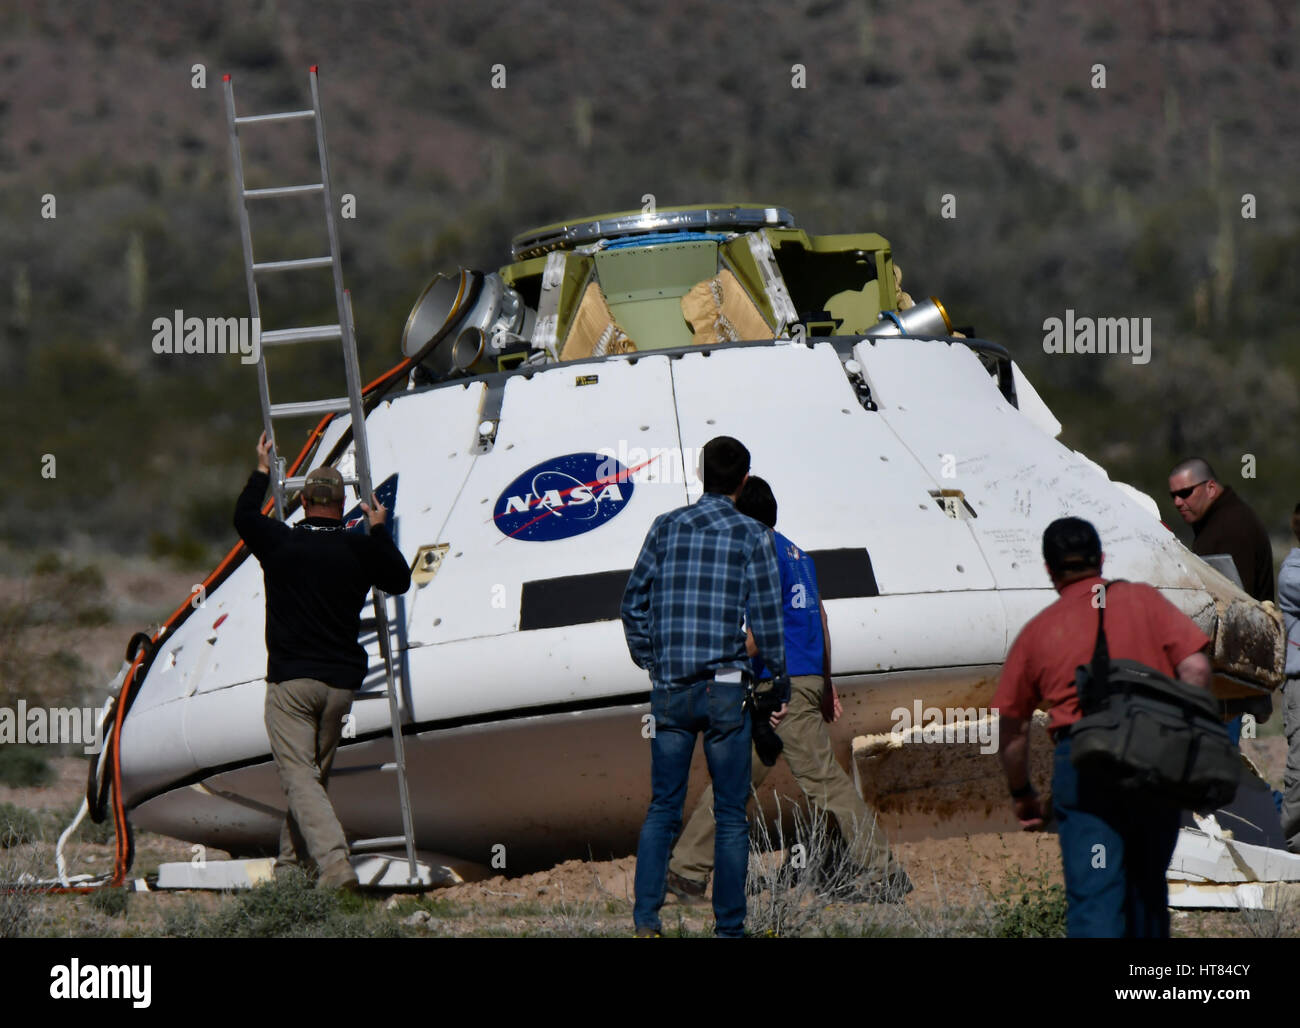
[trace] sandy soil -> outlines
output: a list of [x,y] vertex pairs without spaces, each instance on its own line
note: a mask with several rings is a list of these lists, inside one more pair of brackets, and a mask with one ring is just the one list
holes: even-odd
[[[552,934],[625,931],[630,922],[634,857],[601,862],[567,861],[549,869],[518,877],[495,877],[442,890],[412,916],[410,900],[381,897],[370,901],[403,918],[414,917],[412,931],[457,934]],[[910,833],[895,834],[895,851],[913,879],[915,889],[882,934],[930,932],[934,912],[960,910],[989,913],[997,899],[1029,880],[1039,888],[1061,883],[1059,848],[1054,834],[979,830],[957,835],[950,829],[946,837],[912,838]],[[36,649],[71,648],[107,680],[116,672],[129,633],[168,616],[203,574],[159,564],[125,566],[109,560],[102,562],[114,623],[92,629],[51,628],[32,631],[26,643]],[[68,823],[85,791],[85,760],[65,756],[54,761],[58,781],[41,788],[0,788],[0,802],[42,813],[47,835]],[[116,934],[124,929],[123,921],[85,913],[84,897],[50,897],[42,931],[66,923],[69,933]],[[188,843],[139,832],[133,877],[151,874],[162,861],[189,860],[192,851]],[[1243,748],[1273,785],[1280,787],[1286,744],[1272,724],[1263,727],[1264,737],[1244,742]],[[1237,914],[1175,914],[1175,932],[1184,935],[1243,935],[1252,929]],[[109,841],[74,841],[68,850],[73,872],[98,873],[111,867],[113,847]],[[134,896],[133,932],[161,927],[163,914],[183,901],[175,895]],[[677,907],[671,898],[665,920],[679,920],[683,931],[706,932],[711,920],[707,907]],[[45,845],[8,853],[8,861],[25,860],[41,877],[54,875],[51,835]],[[22,587],[18,577],[0,576],[0,601],[19,594]],[[888,765],[877,765],[868,787],[887,788]],[[193,898],[205,910],[230,899],[210,894]],[[1044,784],[1049,772],[1044,761],[1035,762],[1035,778]],[[1002,803],[1000,787],[989,794],[990,804]]]
[[[1062,882],[1057,838],[1050,833],[986,832],[948,838],[899,842],[894,848],[916,886],[902,905],[828,905],[813,918],[821,930],[880,935],[979,935],[993,931],[999,900],[1017,897],[1026,886],[1036,895]],[[618,935],[630,932],[635,859],[629,856],[607,862],[567,861],[546,870],[517,877],[497,877],[443,889],[425,896],[374,896],[365,901],[380,916],[392,918],[406,935]],[[155,934],[164,931],[164,918],[191,905],[209,913],[233,898],[213,893],[150,893],[132,895],[130,921],[97,912],[85,896],[44,897],[31,920],[30,934],[79,935]],[[75,810],[84,789],[84,763],[77,758],[57,760],[58,782],[43,788],[0,788],[0,804],[12,803],[30,810],[63,813],[45,820],[62,826]],[[1295,918],[1262,932],[1259,919],[1235,913],[1174,912],[1174,935],[1219,937],[1296,932]],[[161,861],[189,861],[192,851],[187,843],[148,833],[137,833],[133,877],[152,874]],[[68,848],[71,873],[99,874],[112,868],[112,837],[105,843],[74,840]],[[670,896],[663,913],[669,934],[707,934],[712,926],[708,905],[681,906]],[[45,844],[0,852],[0,864],[21,865],[41,877],[53,877],[53,830]]]

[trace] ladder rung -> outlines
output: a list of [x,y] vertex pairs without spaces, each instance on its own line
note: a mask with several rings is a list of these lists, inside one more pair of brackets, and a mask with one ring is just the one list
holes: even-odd
[[260,334],[261,344],[268,345],[291,344],[342,340],[341,325],[312,326],[266,331]]
[[270,416],[279,417],[300,416],[349,411],[352,405],[348,397],[315,401],[289,402],[270,405]]
[[255,123],[265,123],[283,121],[309,119],[316,115],[312,109],[251,116],[235,117],[235,125]]
[[317,183],[292,186],[248,189],[243,192],[244,197],[250,199],[271,198],[314,193],[320,193],[323,189],[323,183]]
[[299,269],[328,267],[332,265],[333,258],[329,256],[322,257],[298,259],[257,263],[253,263],[253,271],[258,272],[266,272]]
[[355,840],[348,844],[351,850],[367,849],[379,849],[400,846],[404,846],[406,842],[406,836],[377,837],[376,838]]
[[[301,488],[306,484],[307,475],[289,477],[284,480],[283,485],[286,489],[296,489]],[[344,485],[348,485],[355,486],[359,484],[359,480],[352,477],[344,477],[342,481]]]

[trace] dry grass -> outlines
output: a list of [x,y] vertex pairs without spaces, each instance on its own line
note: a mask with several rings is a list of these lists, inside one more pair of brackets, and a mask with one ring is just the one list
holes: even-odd
[[859,867],[825,813],[814,808],[810,813],[795,803],[790,813],[794,836],[787,841],[779,815],[774,836],[763,818],[756,818],[751,829],[748,929],[752,934],[771,937],[964,937],[996,934],[997,909],[987,892],[974,885],[965,890],[934,881],[938,903],[925,903],[898,895],[879,901],[863,900]]
[[1255,938],[1294,938],[1300,935],[1300,883],[1275,883],[1265,887],[1265,901],[1272,909],[1239,911],[1241,922],[1247,934]]
[[33,934],[34,921],[37,917],[39,896],[33,881],[38,870],[33,853],[33,846],[0,847],[0,939],[25,937]]

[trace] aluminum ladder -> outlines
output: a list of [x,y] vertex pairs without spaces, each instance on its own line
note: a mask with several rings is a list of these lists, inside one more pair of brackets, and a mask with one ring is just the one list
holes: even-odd
[[[312,105],[310,109],[251,116],[236,115],[231,75],[223,75],[224,91],[239,222],[251,317],[260,325],[260,309],[257,282],[260,275],[307,269],[331,268],[338,316],[337,324],[261,331],[257,365],[259,393],[264,429],[272,445],[271,481],[276,517],[284,520],[286,493],[303,486],[306,474],[285,478],[285,461],[274,448],[274,423],[276,419],[345,412],[350,414],[355,456],[355,477],[344,477],[344,484],[356,486],[360,498],[373,499],[365,416],[350,296],[343,282],[323,114],[319,97],[318,66],[312,65],[309,71]],[[239,136],[240,126],[309,120],[314,124],[320,168],[320,182],[256,189],[246,189]],[[321,195],[330,251],[326,256],[257,262],[254,257],[247,202],[314,194]],[[337,341],[341,346],[346,374],[347,394],[338,398],[277,404],[271,403],[266,364],[268,347]],[[394,760],[382,769],[396,771],[404,836],[356,841],[353,846],[360,849],[405,842],[410,885],[420,885],[397,689],[398,674],[392,652],[386,595],[376,588],[373,592],[376,634],[384,663],[393,742]]]

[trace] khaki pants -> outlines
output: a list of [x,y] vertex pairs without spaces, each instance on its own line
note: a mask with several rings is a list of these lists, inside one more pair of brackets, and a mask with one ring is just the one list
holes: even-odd
[[[880,881],[899,867],[892,860],[883,831],[877,826],[875,812],[861,798],[848,775],[836,761],[827,726],[821,715],[820,704],[823,680],[820,676],[793,676],[788,712],[776,731],[783,743],[783,755],[808,802],[815,808],[834,817],[851,856],[868,881]],[[709,785],[675,847],[669,867],[672,872],[695,881],[707,880],[712,870],[714,849],[713,793]],[[756,789],[771,770],[752,753],[752,784]]]
[[281,830],[279,860],[281,864],[313,865],[322,870],[348,857],[346,838],[325,790],[345,719],[355,695],[352,690],[329,686],[321,681],[303,678],[268,684],[265,707],[265,725],[289,810]]
[[1288,850],[1293,853],[1300,853],[1300,678],[1289,678],[1284,682],[1282,699],[1283,707],[1283,725],[1288,744],[1284,775],[1284,795],[1281,813],[1281,826]]

